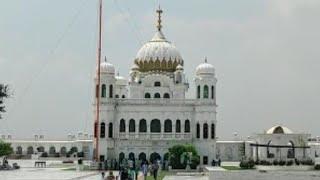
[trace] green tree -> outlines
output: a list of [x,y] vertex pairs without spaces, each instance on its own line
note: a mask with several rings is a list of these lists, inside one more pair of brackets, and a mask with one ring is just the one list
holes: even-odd
[[2,156],[6,156],[12,154],[13,152],[13,150],[10,143],[5,143],[7,142],[0,141],[0,157]]
[[5,111],[5,106],[2,104],[4,104],[4,100],[2,99],[10,97],[9,96],[9,89],[8,85],[0,84],[0,119],[2,118],[1,115],[1,113],[4,113]]
[[[190,144],[185,144],[187,145],[176,145],[170,148],[169,147],[170,165],[175,169],[182,169],[186,168],[188,160],[191,164],[190,165],[190,167],[194,169],[198,164],[199,166],[200,160],[198,154],[194,146]],[[191,154],[191,157],[188,156]]]

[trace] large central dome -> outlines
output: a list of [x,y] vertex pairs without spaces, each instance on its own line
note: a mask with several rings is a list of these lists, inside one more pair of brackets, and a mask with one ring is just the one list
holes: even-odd
[[148,42],[143,45],[138,52],[135,59],[135,64],[138,65],[139,69],[140,72],[157,71],[174,72],[179,64],[183,66],[183,60],[179,52],[175,46],[165,38],[165,37],[161,30],[161,15],[162,11],[158,10],[159,15],[158,26],[157,24],[158,29],[153,38]]

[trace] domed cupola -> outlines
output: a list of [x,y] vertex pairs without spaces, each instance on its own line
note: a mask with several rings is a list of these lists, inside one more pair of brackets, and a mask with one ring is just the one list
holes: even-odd
[[135,64],[138,65],[140,72],[157,71],[174,72],[179,64],[183,66],[183,60],[178,50],[172,43],[167,40],[161,30],[162,27],[161,22],[161,17],[162,9],[157,9],[158,17],[157,31],[151,40],[143,45],[138,52],[135,59]]
[[197,66],[196,70],[196,74],[197,76],[202,75],[214,75],[215,73],[215,71],[214,66],[208,63],[207,64],[207,59],[205,59],[205,62]]
[[100,72],[103,73],[111,74],[115,74],[115,68],[113,64],[107,62],[105,58],[105,61],[101,62],[100,67]]

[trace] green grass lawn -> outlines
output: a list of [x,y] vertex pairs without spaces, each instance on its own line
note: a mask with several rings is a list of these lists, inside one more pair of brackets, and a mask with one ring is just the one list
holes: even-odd
[[223,168],[227,170],[244,170],[240,168],[241,167],[235,166],[220,166]]

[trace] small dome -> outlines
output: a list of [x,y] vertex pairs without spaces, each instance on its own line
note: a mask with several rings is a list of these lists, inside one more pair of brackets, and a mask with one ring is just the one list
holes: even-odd
[[278,126],[275,126],[271,128],[268,130],[267,130],[266,134],[290,134],[294,133],[288,128],[283,126],[276,125]]
[[121,76],[116,76],[116,84],[119,85],[127,85],[127,79]]
[[197,66],[196,71],[196,75],[214,75],[215,71],[214,66],[206,62],[203,63]]
[[182,66],[179,64],[176,68],[176,70],[183,70],[183,66]]
[[101,73],[106,73],[113,74],[115,73],[115,69],[114,65],[105,61],[100,64],[100,69]]

